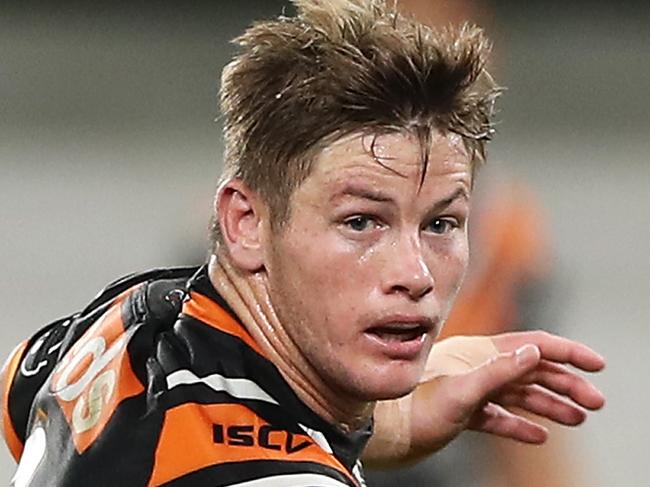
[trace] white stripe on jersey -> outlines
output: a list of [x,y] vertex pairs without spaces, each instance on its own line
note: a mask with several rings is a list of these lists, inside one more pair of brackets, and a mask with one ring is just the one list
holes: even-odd
[[361,460],[357,460],[353,469],[353,474],[359,483],[361,487],[367,487],[363,472],[363,466]]
[[311,473],[305,473],[301,474],[289,474],[272,476],[230,485],[227,487],[349,487],[348,485],[330,477],[323,475]]
[[326,453],[333,454],[333,450],[325,436],[322,432],[312,429],[300,423],[299,422],[299,426],[320,446]]
[[201,383],[206,385],[217,392],[226,392],[234,397],[245,400],[259,400],[277,405],[278,403],[268,394],[254,382],[248,379],[238,378],[230,378],[224,377],[218,374],[213,374],[200,378],[189,370],[185,369],[176,371],[167,376],[166,381],[169,390],[182,385],[189,385]]

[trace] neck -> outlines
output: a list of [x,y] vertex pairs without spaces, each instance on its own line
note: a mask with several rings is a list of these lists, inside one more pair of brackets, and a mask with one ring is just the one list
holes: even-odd
[[317,414],[328,422],[337,426],[344,431],[353,431],[363,425],[371,417],[374,407],[374,403],[347,398],[341,393],[332,389],[320,376],[289,335],[276,315],[270,295],[267,276],[264,271],[253,273],[244,273],[234,267],[226,256],[221,255],[218,259],[213,254],[209,264],[209,275],[212,284],[235,312],[243,325],[260,346],[267,356],[276,366],[284,378],[300,399]]

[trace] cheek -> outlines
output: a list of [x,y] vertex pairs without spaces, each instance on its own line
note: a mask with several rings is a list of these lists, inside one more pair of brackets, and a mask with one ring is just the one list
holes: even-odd
[[276,291],[282,294],[285,305],[289,304],[293,314],[314,323],[319,323],[322,334],[326,329],[333,331],[338,326],[344,328],[349,327],[350,322],[359,311],[360,305],[369,291],[363,287],[369,282],[364,276],[364,267],[358,254],[331,236],[321,234],[317,236],[303,234],[299,237],[288,235],[286,240],[276,249],[272,273],[276,275],[272,280]]
[[[364,281],[363,274],[367,274],[368,260],[365,253],[340,237],[335,231],[328,231],[323,228],[321,232],[302,232],[300,237],[289,238],[286,243],[286,260],[296,266],[298,271],[298,279],[311,290],[327,290],[328,294],[333,293],[337,294],[341,297],[346,296],[349,292],[359,288],[360,283]],[[325,296],[310,292],[317,299],[321,299]]]
[[440,296],[444,300],[453,300],[461,285],[468,265],[469,257],[469,251],[467,239],[463,236],[451,242],[441,245],[433,250],[430,258],[431,262],[430,267],[432,271]]

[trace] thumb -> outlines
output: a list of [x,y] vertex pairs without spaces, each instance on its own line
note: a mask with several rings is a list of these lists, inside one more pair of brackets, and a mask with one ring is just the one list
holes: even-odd
[[541,353],[537,346],[529,344],[521,347],[513,352],[501,354],[464,375],[457,387],[464,392],[459,398],[466,408],[475,408],[492,394],[504,386],[522,377],[537,366],[541,358]]

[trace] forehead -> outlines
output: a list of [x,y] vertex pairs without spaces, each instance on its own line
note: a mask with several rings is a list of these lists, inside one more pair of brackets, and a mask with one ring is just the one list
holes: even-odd
[[453,134],[443,135],[437,132],[433,133],[428,147],[423,147],[421,141],[413,134],[400,132],[378,135],[354,134],[338,139],[323,149],[316,158],[312,176],[323,185],[341,185],[353,179],[369,179],[376,183],[384,182],[389,185],[421,182],[425,158],[427,163],[423,185],[434,183],[439,179],[457,179],[469,189],[471,185],[471,163],[460,136]]

